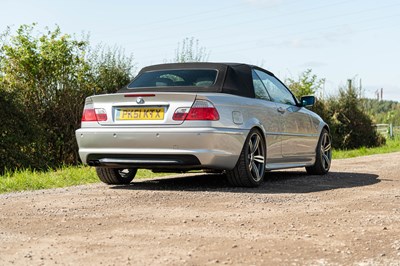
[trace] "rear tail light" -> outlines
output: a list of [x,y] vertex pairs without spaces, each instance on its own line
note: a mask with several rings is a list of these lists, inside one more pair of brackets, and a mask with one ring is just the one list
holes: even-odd
[[186,108],[178,108],[175,112],[173,116],[173,120],[180,121],[184,121],[186,118],[189,112],[190,108],[188,107]]
[[106,121],[107,119],[107,114],[104,108],[98,108],[92,109],[94,108],[90,108],[88,109],[84,109],[82,116],[82,122],[86,122],[95,121],[95,122],[100,121]]
[[187,107],[178,108],[174,113],[173,118],[173,120],[179,121],[192,120],[205,120],[214,121],[219,120],[219,114],[217,110],[214,105],[210,102],[205,100],[196,100],[192,106],[191,108]]

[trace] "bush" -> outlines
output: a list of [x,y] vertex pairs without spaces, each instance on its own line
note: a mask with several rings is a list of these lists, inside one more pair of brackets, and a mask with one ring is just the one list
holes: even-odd
[[134,67],[133,58],[132,56],[126,56],[123,50],[117,47],[112,48],[99,45],[94,51],[90,53],[89,59],[89,63],[91,67],[91,76],[93,80],[93,88],[97,94],[100,93],[113,93],[129,83],[133,77],[131,73],[132,73]]
[[[376,147],[385,144],[385,138],[378,134],[370,116],[364,108],[364,101],[359,98],[354,88],[350,87],[346,89],[339,89],[339,95],[336,97],[331,97],[326,100],[318,100],[311,110],[320,115],[323,120],[330,126],[334,147],[340,149],[353,149],[361,147]],[[324,79],[318,79],[316,75],[313,75],[310,69],[304,72],[299,76],[298,80],[288,79],[286,81],[290,89],[294,92],[295,96],[299,98],[304,95],[314,94],[321,89],[324,82]]]
[[[0,158],[9,158],[4,165],[0,165],[0,169],[9,168],[22,168],[27,167],[38,168],[57,167],[64,164],[75,164],[79,162],[78,149],[75,137],[75,130],[79,128],[84,99],[95,91],[100,92],[114,92],[125,84],[131,79],[132,59],[124,56],[116,50],[99,49],[91,54],[88,39],[79,40],[67,34],[62,34],[59,27],[44,33],[36,33],[34,24],[21,26],[14,35],[6,33],[1,40],[0,47],[0,88],[3,88],[1,108],[8,112],[2,118],[2,134],[6,134],[2,142]],[[17,146],[14,151],[12,144],[14,140]]]
[[53,31],[35,36],[33,31],[34,25],[23,25],[17,31],[17,35],[8,37],[8,43],[2,44],[2,67],[1,72],[3,73],[2,84],[8,91],[12,91],[19,103],[25,107],[25,117],[21,121],[29,124],[28,120],[33,121],[38,128],[44,133],[40,138],[31,132],[35,138],[33,142],[44,152],[43,157],[47,158],[46,164],[39,167],[54,167],[64,163],[76,163],[77,159],[75,154],[76,145],[73,139],[74,131],[79,125],[79,115],[83,99],[91,93],[88,76],[90,68],[84,58],[88,43],[84,41],[78,41],[67,35],[63,35],[58,27]]
[[172,61],[177,63],[190,62],[203,62],[208,61],[209,56],[209,52],[207,51],[205,47],[200,46],[199,40],[193,37],[189,38],[187,37],[183,39],[182,44],[178,43],[178,47],[175,52],[176,52],[175,57]]
[[285,82],[296,97],[299,99],[303,96],[309,95],[313,95],[318,91],[322,89],[325,82],[325,79],[318,79],[317,75],[313,74],[311,69],[307,69],[307,70],[300,74],[297,80],[296,80],[289,78],[285,80]]
[[353,149],[361,147],[377,147],[385,144],[385,138],[379,134],[378,134],[370,116],[363,110],[361,100],[354,89],[351,87],[347,89],[340,89],[338,98],[333,98],[328,101],[330,119],[330,123],[333,139],[333,143],[336,148],[345,149]]
[[3,89],[0,88],[0,170],[0,174],[3,174],[5,169],[13,170],[19,168],[41,168],[41,166],[45,165],[46,159],[43,155],[42,145],[43,141],[42,139],[43,133],[41,129],[33,119],[30,119],[30,113],[25,107],[16,100],[15,93],[7,92]]

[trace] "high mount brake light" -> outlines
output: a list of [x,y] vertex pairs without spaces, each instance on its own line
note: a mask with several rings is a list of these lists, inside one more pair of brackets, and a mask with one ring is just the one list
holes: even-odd
[[155,94],[125,94],[124,97],[155,97]]
[[217,110],[214,105],[210,102],[205,100],[196,100],[192,106],[193,107],[183,107],[176,109],[173,116],[173,120],[180,121],[190,120],[205,121],[203,120],[214,121],[219,120],[219,114]]
[[84,109],[81,121],[84,122],[90,122],[105,121],[108,119],[107,116],[105,109],[101,108],[87,108],[89,109]]

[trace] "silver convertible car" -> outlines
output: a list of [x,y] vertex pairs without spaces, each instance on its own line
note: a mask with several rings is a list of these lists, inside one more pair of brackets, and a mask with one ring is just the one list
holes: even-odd
[[114,94],[89,96],[85,102],[81,127],[76,133],[80,156],[83,162],[96,168],[100,180],[108,184],[127,184],[131,182],[139,168],[151,169],[155,171],[179,172],[193,170],[217,171],[224,173],[232,185],[250,187],[262,184],[265,172],[271,170],[298,167],[305,167],[308,173],[320,175],[325,174],[329,171],[331,163],[331,138],[328,126],[319,116],[306,108],[313,105],[315,101],[314,96],[304,96],[300,100],[296,99],[287,87],[270,72],[257,66],[235,63],[176,63],[155,65],[143,68],[132,82]]

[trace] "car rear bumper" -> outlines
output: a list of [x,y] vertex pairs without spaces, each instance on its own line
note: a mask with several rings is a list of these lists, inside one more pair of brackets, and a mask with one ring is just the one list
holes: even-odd
[[232,169],[235,165],[241,152],[243,145],[249,130],[214,128],[107,128],[102,127],[100,128],[81,128],[76,131],[76,136],[79,148],[79,155],[84,163],[96,166],[111,167],[133,167],[154,169],[159,168],[188,169],[200,169],[204,168],[217,169]]

